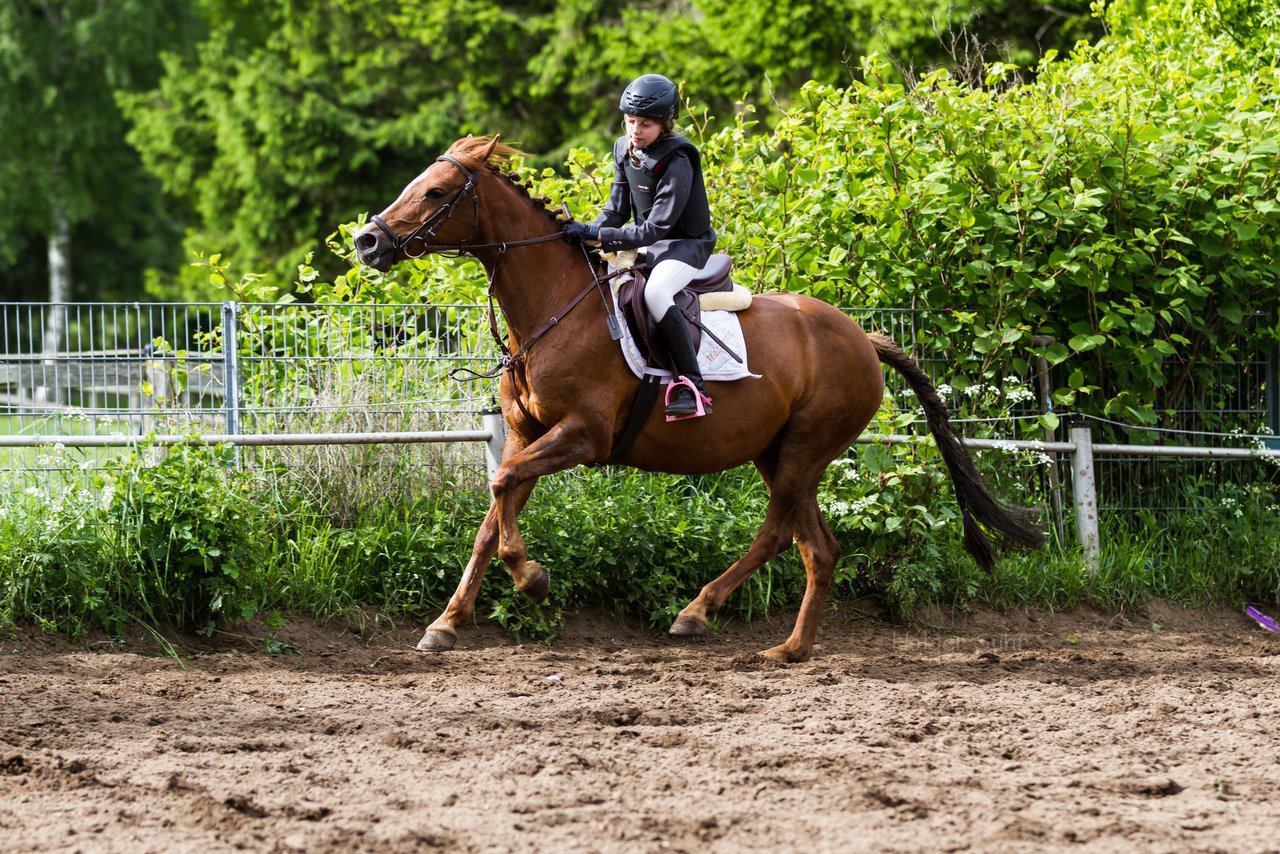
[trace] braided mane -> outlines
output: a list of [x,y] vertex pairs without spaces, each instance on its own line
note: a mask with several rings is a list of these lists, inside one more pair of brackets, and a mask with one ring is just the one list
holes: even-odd
[[534,197],[531,193],[532,183],[525,183],[511,167],[511,158],[528,156],[525,152],[499,141],[497,136],[468,136],[453,143],[447,153],[456,158],[469,169],[477,170],[483,167],[508,180],[515,189],[548,214],[558,223],[566,222],[563,212],[551,209],[551,199],[544,197]]
[[[546,197],[532,195],[533,182],[525,183],[511,167],[511,158],[527,156],[525,152],[499,141],[497,136],[468,136],[453,143],[446,153],[456,158],[469,169],[476,170],[484,167],[505,179],[522,195],[551,218],[557,227],[569,221],[563,211],[553,208],[551,200]],[[602,261],[598,248],[588,247],[590,255],[597,262]]]

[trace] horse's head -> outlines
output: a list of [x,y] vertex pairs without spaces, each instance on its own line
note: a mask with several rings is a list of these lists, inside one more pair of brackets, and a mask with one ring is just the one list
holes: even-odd
[[451,145],[449,150],[404,188],[396,200],[354,236],[356,256],[360,263],[385,272],[397,261],[448,248],[463,250],[476,241],[479,224],[479,200],[477,194],[477,183],[494,158],[504,161],[517,152],[494,138],[469,136]]

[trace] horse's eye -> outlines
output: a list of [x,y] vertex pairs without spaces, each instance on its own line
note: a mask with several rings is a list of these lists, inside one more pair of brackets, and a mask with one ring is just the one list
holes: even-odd
[[445,191],[438,187],[427,190],[426,197],[433,200],[443,198],[445,195]]

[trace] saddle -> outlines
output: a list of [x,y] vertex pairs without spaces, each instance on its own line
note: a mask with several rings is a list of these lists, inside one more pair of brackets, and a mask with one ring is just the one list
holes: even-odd
[[[647,266],[637,265],[631,268],[633,277],[619,286],[617,301],[637,348],[649,365],[670,370],[674,369],[663,339],[657,328],[657,320],[649,314],[643,297]],[[700,272],[673,300],[682,310],[690,327],[695,353],[699,350],[703,327],[701,321],[702,304],[701,297],[708,294],[731,294],[736,288],[730,277],[732,259],[726,254],[714,254]],[[734,307],[727,301],[721,301],[725,309]]]
[[[629,329],[629,342],[623,341],[623,352],[631,368],[641,379],[624,427],[607,458],[591,463],[597,465],[619,464],[626,457],[643,427],[670,373],[675,372],[662,335],[658,332],[656,320],[649,315],[643,296],[647,266],[636,264],[634,251],[605,255],[614,272],[615,303]],[[703,332],[702,311],[740,311],[750,306],[752,296],[746,288],[733,284],[730,278],[732,262],[727,254],[715,254],[696,277],[674,298],[675,304],[681,308],[689,325],[695,351],[699,350]],[[745,360],[734,353],[715,333],[708,330],[711,339],[720,345],[721,354],[738,362],[743,373],[722,379],[738,379],[744,376],[757,376],[747,371]],[[628,352],[627,343],[643,364],[637,365]],[[741,335],[740,327],[734,317],[731,329]],[[733,338],[722,325],[719,332]]]

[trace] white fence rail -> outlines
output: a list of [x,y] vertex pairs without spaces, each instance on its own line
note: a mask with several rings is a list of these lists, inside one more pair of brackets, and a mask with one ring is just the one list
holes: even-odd
[[439,444],[474,442],[485,442],[487,469],[491,477],[501,462],[506,431],[499,413],[483,413],[482,428],[477,430],[375,432],[171,435],[149,435],[143,440],[136,436],[115,435],[19,436],[0,436],[0,447],[23,448],[49,448],[60,445],[65,448],[135,448],[144,442],[147,446],[168,447],[193,444],[210,446],[225,444],[237,447],[258,447],[346,445]]
[[[489,368],[496,358],[481,305],[257,305],[228,302],[203,304],[0,304],[0,420],[0,448],[122,448],[139,444],[226,443],[239,447],[452,443],[483,443],[490,476],[499,463],[505,434],[500,416],[490,413],[495,383],[461,386],[446,377],[451,368]],[[968,448],[1033,451],[1069,457],[1076,532],[1089,563],[1096,563],[1099,545],[1097,457],[1167,457],[1280,461],[1280,450],[1136,444],[1094,444],[1087,425],[1071,429],[1069,441],[1028,441],[963,439]],[[854,313],[868,327],[884,330],[909,348],[926,316],[911,310],[867,310]],[[1280,399],[1270,364],[1265,371],[1268,412],[1261,411],[1261,384],[1241,396],[1237,410],[1256,425],[1262,415],[1280,422]],[[1015,414],[1025,418],[1048,410],[1048,369],[1044,364],[1028,383],[1037,404]],[[59,339],[68,352],[43,353],[38,337],[52,315],[67,325]],[[1048,488],[1054,519],[1061,525],[1062,512],[1057,463],[1049,468]],[[930,441],[917,435],[865,435],[859,443],[896,443]],[[946,375],[940,355],[923,354],[926,370],[942,379]],[[73,430],[62,418],[74,414],[87,422]],[[1261,376],[1261,363],[1246,362],[1251,374]],[[479,429],[434,429],[474,424]]]
[[[1060,442],[960,439],[969,449],[1016,450],[1068,455],[1071,459],[1073,505],[1077,535],[1090,572],[1098,566],[1100,546],[1097,493],[1094,460],[1095,453],[1198,458],[1280,460],[1280,451],[1260,448],[1249,449],[1148,445],[1093,444],[1091,428],[1084,424],[1070,428],[1071,441]],[[172,435],[148,436],[145,441],[150,446],[172,446],[181,444],[226,445],[241,447],[484,442],[490,478],[501,461],[506,429],[500,413],[488,412],[482,415],[483,426],[480,430],[379,432],[373,433],[240,434]],[[137,436],[0,436],[0,447],[46,448],[59,444],[65,447],[131,447],[140,444]],[[932,442],[928,436],[901,434],[865,434],[857,438],[857,444],[894,444]]]

